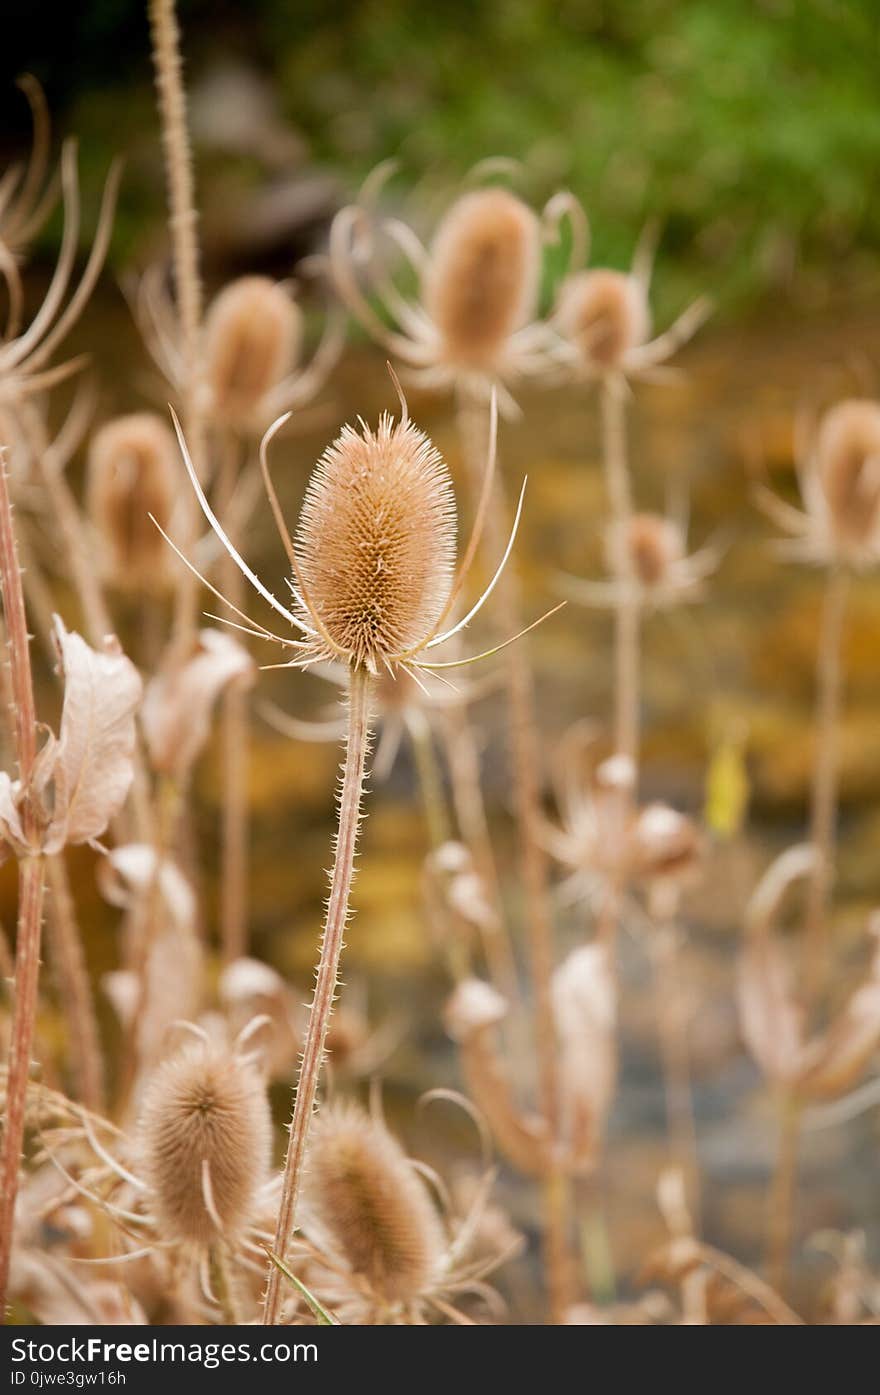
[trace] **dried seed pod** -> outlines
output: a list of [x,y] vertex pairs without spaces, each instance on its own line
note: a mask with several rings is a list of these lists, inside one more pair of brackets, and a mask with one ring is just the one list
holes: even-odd
[[328,1249],[347,1263],[354,1275],[365,1281],[374,1297],[385,1302],[411,1302],[433,1287],[441,1274],[446,1246],[444,1231],[426,1187],[387,1128],[353,1104],[324,1106],[313,1124],[309,1147],[306,1195],[309,1213],[313,1216]]
[[656,590],[669,580],[670,569],[686,555],[681,532],[672,521],[658,514],[642,513],[631,516],[622,532],[615,529],[609,539],[609,562],[615,575],[632,576],[646,592]]
[[560,1076],[565,1137],[572,1166],[579,1171],[589,1171],[595,1164],[598,1146],[613,1093],[616,1076],[616,1055],[614,1039],[616,1023],[616,995],[613,975],[607,949],[595,943],[575,950],[555,972],[552,985],[554,1016],[560,1048]]
[[827,509],[830,528],[834,538],[841,547],[858,549],[877,540],[880,529],[880,405],[866,400],[847,400],[831,408],[822,419],[815,448],[816,471]]
[[106,547],[108,578],[119,587],[129,589],[153,588],[167,580],[168,549],[150,515],[167,530],[176,498],[179,453],[171,430],[156,413],[135,413],[110,420],[94,435],[89,452],[87,498],[88,511]]
[[350,662],[378,673],[386,663],[419,646],[430,634],[450,593],[455,558],[456,522],[454,497],[447,466],[428,438],[406,418],[397,422],[384,414],[375,433],[364,425],[359,433],[348,426],[321,457],[307,487],[299,522],[297,549],[300,569],[312,612],[321,623],[331,647],[326,657],[348,656]]
[[627,352],[645,342],[650,334],[650,313],[645,289],[640,280],[631,275],[606,269],[576,273],[566,281],[560,291],[555,321],[560,332],[575,348],[589,367],[600,373],[619,368]]
[[531,318],[537,301],[540,270],[540,233],[537,218],[523,202],[504,189],[488,188],[465,194],[452,206],[439,226],[432,245],[430,261],[422,289],[425,309],[440,333],[446,361],[479,369],[492,368],[498,361],[510,336]]
[[240,1234],[253,1215],[259,1188],[267,1177],[271,1148],[271,1118],[263,1082],[251,1065],[217,1047],[195,1042],[162,1064],[152,1075],[144,1094],[138,1127],[138,1137],[144,1175],[152,1194],[158,1226],[165,1238],[201,1247],[218,1238],[218,1224],[226,1242]]
[[206,377],[211,396],[211,409],[221,421],[235,428],[247,427],[268,395],[292,369],[299,354],[302,340],[302,313],[281,285],[261,276],[247,276],[234,281],[220,292],[209,307],[205,324],[205,359]]

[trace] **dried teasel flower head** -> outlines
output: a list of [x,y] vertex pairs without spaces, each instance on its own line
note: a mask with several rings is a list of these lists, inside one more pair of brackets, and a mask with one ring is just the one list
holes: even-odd
[[298,527],[297,551],[302,579],[312,610],[333,647],[334,655],[346,654],[352,663],[378,672],[403,653],[415,651],[429,638],[446,606],[452,586],[456,544],[455,502],[447,466],[428,438],[407,419],[396,421],[384,414],[376,431],[347,427],[319,461],[306,490]]
[[95,433],[89,449],[87,499],[90,516],[104,544],[109,578],[116,586],[140,590],[161,585],[168,577],[168,551],[150,515],[167,529],[177,497],[177,451],[174,434],[157,414],[146,412],[121,416],[108,421]]
[[628,519],[624,529],[613,531],[609,538],[609,561],[614,574],[634,577],[641,588],[648,593],[660,589],[669,581],[672,570],[685,556],[685,545],[681,530],[674,521],[661,515],[650,513],[638,513]]
[[267,1176],[271,1149],[271,1116],[261,1076],[243,1059],[227,1050],[200,1041],[187,1046],[157,1068],[145,1089],[138,1125],[138,1142],[144,1179],[149,1187],[160,1234],[173,1241],[202,1248],[218,1238],[229,1241],[240,1235],[252,1218],[258,1193]]
[[310,1139],[305,1199],[326,1253],[346,1264],[379,1304],[413,1303],[436,1285],[442,1273],[447,1243],[441,1221],[425,1185],[388,1129],[354,1104],[325,1105],[314,1122]]
[[221,421],[234,428],[245,428],[251,423],[269,394],[281,384],[294,366],[302,347],[302,313],[283,286],[263,276],[245,276],[231,283],[218,294],[208,309],[205,324],[205,374],[211,398],[211,410]]
[[623,367],[627,353],[644,344],[649,337],[651,325],[646,286],[637,276],[609,269],[598,269],[576,273],[566,281],[560,290],[555,320],[560,332],[573,347],[591,372],[601,374]]
[[831,408],[821,420],[815,448],[815,463],[818,480],[826,506],[830,532],[842,551],[852,550],[857,554],[866,548],[880,548],[880,405],[870,401],[854,399],[842,402]]
[[452,205],[436,231],[422,285],[424,307],[440,333],[443,357],[449,362],[467,367],[492,371],[499,363],[509,337],[531,319],[536,308],[540,271],[541,242],[540,225],[534,213],[517,197],[503,188],[491,187],[465,193]]

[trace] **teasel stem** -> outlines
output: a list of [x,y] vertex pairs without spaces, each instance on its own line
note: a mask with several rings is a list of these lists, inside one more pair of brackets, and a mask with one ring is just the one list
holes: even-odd
[[[52,519],[58,530],[89,642],[99,649],[107,636],[115,633],[115,626],[96,569],[81,511],[65,474],[53,459],[43,418],[28,402],[22,405],[20,417],[25,429],[36,474],[43,489]],[[139,739],[134,754],[134,774],[131,793],[131,816],[138,840],[149,841],[152,827],[148,783],[143,752]],[[36,605],[40,628],[49,627],[45,639],[50,655],[54,655],[54,625],[50,595],[39,577],[35,566],[31,564],[26,583]],[[113,825],[123,841],[129,840],[128,811],[124,811]],[[48,618],[43,611],[47,603],[50,607]]]
[[[221,715],[223,790],[221,881],[221,940],[223,961],[228,963],[246,954],[248,935],[248,845],[250,828],[249,809],[249,694],[239,683],[232,683],[223,695]],[[218,484],[218,507],[221,517],[231,517],[231,504],[240,475],[241,449],[238,439],[229,432],[223,446]],[[220,589],[240,611],[244,605],[244,581],[238,568],[224,551],[221,566]]]
[[[548,886],[547,858],[540,841],[541,811],[538,745],[533,679],[523,643],[506,650],[511,769],[520,842],[530,962],[534,1001],[535,1042],[538,1065],[539,1108],[554,1141],[560,1138],[560,1102],[556,1036],[552,996],[552,976],[555,966],[553,925]],[[568,1188],[558,1148],[549,1149],[550,1161],[544,1183],[544,1262],[552,1324],[562,1323],[568,1303],[570,1286]],[[465,394],[458,403],[458,428],[474,497],[478,497],[489,426],[488,407]],[[504,546],[503,521],[508,513],[500,471],[495,472],[495,499],[487,514],[483,543],[490,558],[497,558]],[[512,572],[507,569],[497,590],[500,624],[515,631],[521,628],[519,594]]]
[[651,944],[661,1060],[663,1071],[668,1139],[674,1163],[680,1170],[684,1181],[687,1207],[695,1229],[700,1231],[700,1179],[690,1066],[690,1055],[680,975],[679,932],[671,907],[656,907],[656,922]]
[[[37,1006],[45,860],[39,854],[20,858],[18,878],[18,909],[14,1001],[8,1061],[6,1111],[0,1156],[0,1315],[5,1309],[23,1136],[27,1086]],[[29,787],[37,752],[36,714],[22,583],[16,548],[5,458],[0,452],[0,579],[5,615],[14,710],[15,744],[22,787]],[[26,840],[36,846],[39,832],[30,799],[24,798],[21,817]]]
[[[325,1041],[337,991],[341,956],[355,866],[356,843],[361,817],[366,765],[370,742],[370,676],[363,667],[352,667],[349,680],[347,737],[339,804],[335,851],[314,992],[296,1088],[273,1251],[283,1259],[287,1252],[295,1230],[297,1205],[307,1143],[325,1051]],[[280,1272],[274,1264],[269,1265],[262,1323],[272,1326],[278,1322],[281,1301]]]
[[454,809],[459,831],[474,860],[476,869],[489,896],[496,916],[496,927],[486,927],[483,932],[483,948],[490,977],[497,990],[512,1004],[519,1002],[520,990],[516,966],[501,896],[499,879],[480,780],[479,760],[474,731],[467,710],[453,705],[444,715],[444,736]]
[[805,919],[805,958],[803,978],[803,1000],[809,1009],[822,986],[827,946],[831,888],[833,879],[838,796],[838,752],[843,676],[841,649],[850,579],[842,568],[836,566],[827,576],[817,659],[817,686],[815,728],[815,754],[812,774],[810,838],[817,857],[808,886]]
[[436,756],[430,724],[420,711],[415,710],[407,716],[407,727],[411,739],[417,776],[431,848],[436,850],[451,839],[452,833],[444,792],[442,776]]
[[767,1275],[769,1284],[784,1297],[787,1290],[788,1273],[793,1236],[801,1117],[801,1106],[795,1094],[787,1093],[781,1097],[779,1112],[779,1135],[775,1170],[770,1192],[767,1256]]
[[[630,757],[637,766],[639,750],[639,698],[640,664],[639,643],[640,617],[638,600],[633,590],[628,569],[620,578],[619,598],[615,610],[615,657],[614,718],[615,752]],[[612,527],[621,539],[633,514],[632,488],[627,457],[626,430],[626,384],[622,378],[606,374],[601,383],[600,400],[604,467]]]
[[[191,145],[187,125],[186,95],[183,82],[180,37],[175,0],[148,0],[154,64],[162,133],[173,258],[175,290],[184,377],[183,388],[183,423],[190,452],[197,471],[203,471],[206,453],[206,426],[202,400],[201,332],[202,315],[202,291]],[[180,568],[174,629],[182,647],[189,641],[197,625],[197,591],[195,579],[187,568]],[[180,505],[188,511],[184,520],[184,539],[194,538],[197,514],[192,496],[187,490]]]
[[90,1110],[97,1113],[102,1112],[104,1097],[104,1075],[100,1040],[93,996],[64,855],[60,854],[45,859],[48,896],[48,919],[51,958],[67,1024],[71,1062],[79,1100]]

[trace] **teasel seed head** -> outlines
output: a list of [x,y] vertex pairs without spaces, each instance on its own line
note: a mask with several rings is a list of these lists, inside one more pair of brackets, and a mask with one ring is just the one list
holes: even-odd
[[638,584],[647,592],[658,589],[667,581],[671,567],[685,557],[685,550],[681,533],[673,521],[650,512],[632,515],[622,531],[614,531],[609,538],[609,559],[613,572],[618,575],[634,577]]
[[167,530],[177,494],[178,452],[172,431],[158,415],[146,412],[115,417],[100,428],[91,441],[88,463],[87,505],[93,522],[106,546],[108,575],[115,584],[124,588],[154,587],[167,577],[168,549],[150,517],[150,513]]
[[443,1227],[427,1190],[389,1130],[354,1104],[325,1105],[313,1124],[309,1147],[305,1198],[329,1249],[350,1265],[353,1274],[365,1281],[376,1301],[389,1303],[414,1301],[435,1284],[441,1273],[446,1245]]
[[878,542],[880,531],[880,405],[867,400],[853,399],[839,403],[826,413],[821,422],[816,443],[815,457],[818,480],[826,504],[832,537],[842,550],[857,549]]
[[302,340],[302,313],[282,285],[262,276],[247,276],[234,281],[220,292],[209,307],[205,324],[205,363],[212,410],[220,420],[235,428],[246,427],[258,411],[263,401],[291,370],[299,354]]
[[271,1118],[263,1081],[254,1068],[226,1049],[198,1041],[184,1048],[157,1068],[144,1091],[138,1129],[143,1174],[151,1191],[160,1233],[171,1241],[203,1247],[218,1239],[218,1221],[222,1237],[226,1242],[241,1233],[253,1216],[258,1190],[267,1177],[271,1148]]
[[534,213],[512,193],[500,188],[487,188],[467,193],[458,199],[442,220],[433,241],[429,268],[422,288],[425,310],[440,332],[445,359],[462,367],[492,371],[509,337],[532,317],[537,300],[540,271],[540,227]]
[[379,673],[399,654],[416,649],[429,635],[443,612],[452,584],[456,546],[455,501],[447,466],[428,438],[405,417],[397,422],[385,414],[374,432],[361,423],[360,431],[347,426],[317,464],[306,491],[298,526],[297,551],[300,571],[311,609],[332,647],[329,658],[346,657],[350,663]]
[[577,272],[565,282],[561,289],[555,318],[560,332],[578,351],[586,365],[599,372],[608,372],[619,367],[627,351],[645,342],[650,334],[650,314],[645,289],[641,281],[632,275],[608,269]]

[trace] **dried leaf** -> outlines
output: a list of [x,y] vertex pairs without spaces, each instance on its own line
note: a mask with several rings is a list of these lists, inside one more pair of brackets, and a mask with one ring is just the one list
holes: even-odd
[[152,762],[157,771],[172,776],[179,781],[188,775],[209,736],[211,712],[216,699],[227,686],[236,681],[250,687],[256,678],[256,667],[250,655],[235,639],[217,630],[205,629],[199,633],[197,651],[193,656],[154,678],[147,687],[142,710],[142,720]]
[[589,1169],[594,1163],[605,1120],[613,1095],[616,1076],[615,1028],[616,1024],[616,997],[613,976],[606,947],[594,944],[581,947],[570,954],[555,972],[552,986],[554,1014],[560,1051],[560,1077],[564,1130],[574,1165]]
[[55,638],[64,679],[64,696],[59,739],[52,753],[50,776],[54,794],[53,812],[42,846],[47,854],[58,853],[66,844],[83,843],[100,836],[125,802],[132,782],[135,739],[135,713],[142,694],[141,680],[132,663],[124,655],[115,637],[106,638],[102,652],[91,648],[77,633],[67,631],[59,616],[54,617]]
[[878,940],[866,979],[853,993],[823,1038],[809,1052],[809,1062],[804,1068],[798,1083],[800,1092],[811,1099],[832,1097],[841,1094],[853,1085],[868,1063],[880,1040],[880,926],[875,922],[872,929]]

